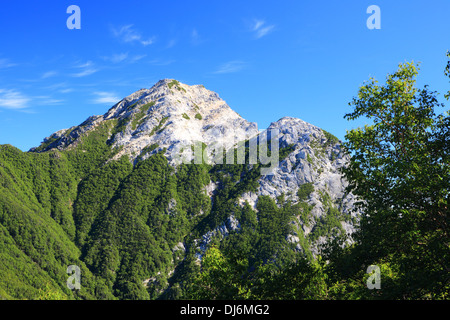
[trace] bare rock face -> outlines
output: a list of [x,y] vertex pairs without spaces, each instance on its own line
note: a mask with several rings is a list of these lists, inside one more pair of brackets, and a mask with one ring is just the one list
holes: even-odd
[[[280,133],[279,140],[281,148],[291,145],[295,148],[285,159],[280,162],[273,175],[262,176],[259,183],[258,195],[268,195],[275,199],[282,194],[287,195],[294,202],[298,200],[296,193],[301,185],[308,183],[312,183],[315,190],[311,195],[312,202],[317,199],[319,191],[326,191],[332,199],[339,199],[344,197],[344,191],[346,184],[342,179],[339,169],[348,161],[347,156],[342,153],[339,140],[329,141],[322,129],[296,118],[285,117],[276,122],[272,123],[267,130],[278,129]],[[254,198],[251,194],[243,195],[244,198]]]
[[[85,133],[106,121],[117,121],[122,129],[111,137],[112,147],[119,147],[121,151],[114,156],[115,160],[124,155],[129,155],[131,159],[145,159],[153,153],[166,149],[166,155],[170,161],[181,152],[199,142],[207,145],[213,143],[221,144],[226,147],[231,147],[236,143],[252,137],[258,134],[258,129],[256,124],[247,121],[234,111],[214,92],[207,90],[201,85],[188,86],[170,78],[158,82],[151,89],[142,89],[121,100],[102,116],[94,116],[87,119],[84,123],[77,127],[59,131],[44,140],[44,144],[50,141],[55,141],[39,151],[49,150],[53,148],[62,149],[67,147]],[[142,154],[143,149],[151,145],[155,146],[152,153]],[[36,151],[35,148],[29,151]]]
[[[280,161],[273,175],[261,176],[258,182],[259,186],[256,192],[244,193],[240,199],[240,204],[247,202],[256,210],[257,197],[263,195],[276,199],[283,195],[294,204],[300,201],[297,194],[300,187],[305,184],[310,184],[314,187],[305,202],[312,207],[309,221],[298,220],[292,222],[301,225],[305,237],[309,234],[320,219],[326,217],[330,211],[336,209],[342,214],[341,226],[345,233],[350,234],[354,232],[353,220],[359,215],[352,210],[356,199],[353,194],[347,194],[345,190],[347,183],[340,172],[341,168],[347,164],[348,156],[342,150],[340,141],[320,128],[296,118],[284,117],[276,122],[272,123],[267,130],[277,129],[279,133],[279,141],[280,147],[292,146],[294,150],[284,159]],[[326,240],[320,237],[311,248],[314,254],[318,252],[317,246]],[[290,242],[298,242],[298,234],[288,236]]]
[[[189,148],[197,142],[208,144],[213,143],[221,143],[225,145],[241,141],[258,133],[257,124],[246,121],[234,111],[215,93],[206,89],[201,85],[188,86],[177,81],[165,79],[158,82],[155,86],[148,90],[143,89],[129,96],[115,106],[104,116],[105,120],[128,117],[136,119],[140,112],[141,119],[133,125],[127,126],[125,130],[114,137],[113,146],[122,147],[122,151],[115,156],[117,157],[127,154],[134,158],[141,154],[143,149],[149,145],[157,145],[155,152],[166,149],[166,155],[170,161],[185,149]],[[141,155],[143,160],[152,154]],[[142,115],[143,109],[147,109],[146,114]]]

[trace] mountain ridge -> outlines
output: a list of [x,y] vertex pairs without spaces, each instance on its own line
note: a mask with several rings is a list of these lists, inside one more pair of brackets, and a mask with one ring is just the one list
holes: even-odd
[[[275,260],[280,266],[301,256],[313,261],[320,253],[321,245],[340,234],[352,234],[359,215],[354,210],[355,197],[347,192],[340,168],[346,165],[348,158],[338,139],[320,128],[297,118],[284,117],[274,122],[265,130],[258,130],[257,124],[245,120],[229,107],[217,94],[199,85],[189,86],[172,79],[163,79],[149,89],[141,89],[118,102],[103,115],[91,116],[78,126],[60,130],[46,138],[41,145],[26,152],[7,146],[0,146],[0,223],[5,232],[0,234],[5,243],[12,244],[25,255],[17,264],[27,264],[29,260],[37,261],[47,287],[32,282],[19,270],[14,285],[0,281],[0,296],[5,289],[6,296],[33,298],[50,293],[74,298],[93,299],[158,299],[188,297],[189,283],[194,279],[206,250],[217,245],[225,251],[237,250],[252,268]],[[68,291],[64,281],[68,265],[78,265],[86,276],[80,291]],[[223,162],[196,161],[196,145],[203,156],[208,147],[216,144],[223,145]],[[180,163],[175,161],[177,154],[187,151],[190,156]],[[8,252],[0,252],[4,259],[15,260]],[[19,293],[4,288],[22,288]],[[35,221],[45,221],[46,228]],[[240,161],[239,151],[245,161]],[[268,164],[271,169],[265,174]]]
[[[357,213],[352,212],[354,204],[357,200],[353,195],[345,193],[346,182],[342,180],[339,170],[350,159],[343,153],[340,140],[318,127],[298,118],[286,116],[272,123],[264,130],[258,130],[257,124],[247,121],[234,111],[214,92],[207,89],[202,85],[189,86],[174,79],[162,79],[149,89],[141,89],[127,96],[114,105],[103,116],[91,116],[79,126],[57,132],[49,137],[57,140],[43,151],[66,148],[67,131],[75,137],[74,144],[79,136],[78,131],[82,133],[88,132],[106,121],[118,121],[117,126],[122,127],[122,131],[112,132],[109,141],[112,147],[120,150],[110,160],[116,160],[125,155],[134,163],[144,160],[157,153],[163,151],[170,163],[174,166],[173,154],[193,146],[198,141],[205,144],[218,143],[224,145],[226,150],[233,150],[240,141],[258,139],[259,135],[275,130],[280,131],[279,144],[282,149],[293,145],[294,150],[286,158],[281,160],[273,175],[263,176],[258,180],[258,192],[247,192],[242,194],[239,199],[241,206],[247,201],[256,210],[257,198],[263,194],[275,199],[283,194],[287,194],[287,198],[297,204],[298,200],[297,191],[302,184],[312,184],[315,189],[307,203],[312,206],[311,213],[318,220],[326,216],[330,208],[337,208],[350,217],[341,224],[345,233],[350,234],[354,231],[353,223],[357,220]],[[303,236],[307,236],[314,229],[306,223],[298,223],[298,227],[302,229]],[[213,192],[217,186],[214,181],[210,181],[209,192]],[[294,241],[299,242],[297,231],[290,236]],[[316,255],[319,251],[318,246],[314,246],[312,252]],[[192,114],[202,114],[202,119],[196,119]],[[325,242],[326,238],[320,237],[318,245]],[[192,154],[185,162],[194,160]],[[323,206],[323,198],[328,203]],[[143,106],[146,112],[142,116]],[[139,120],[133,128],[133,122]]]
[[257,123],[251,123],[242,118],[234,111],[215,93],[206,89],[201,85],[188,86],[172,79],[165,79],[157,82],[152,88],[139,90],[126,97],[113,106],[103,115],[90,117],[80,125],[67,129],[58,131],[46,138],[42,145],[29,151],[46,151],[53,148],[62,149],[78,139],[79,135],[89,131],[105,121],[112,121],[117,120],[120,128],[111,138],[112,147],[122,147],[126,149],[118,153],[117,158],[125,154],[137,158],[146,146],[156,143],[160,146],[155,152],[167,147],[192,145],[196,141],[207,143],[220,140],[224,143],[231,141],[239,141],[258,134]]

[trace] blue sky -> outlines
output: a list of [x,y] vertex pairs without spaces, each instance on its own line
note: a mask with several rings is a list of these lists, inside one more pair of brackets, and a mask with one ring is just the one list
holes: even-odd
[[[25,151],[41,142],[43,138],[58,130],[80,124],[89,116],[104,113],[119,100],[137,90],[150,87],[162,78],[174,78],[189,85],[200,84],[218,93],[231,107],[248,120],[258,123],[260,130],[284,116],[297,117],[320,127],[344,139],[345,131],[361,124],[346,121],[342,117],[350,110],[348,104],[362,83],[372,76],[383,82],[387,73],[395,72],[399,63],[407,61],[421,61],[420,85],[428,84],[442,94],[450,89],[449,81],[443,74],[446,63],[445,52],[450,49],[450,0],[370,1],[357,0],[275,1],[254,0],[200,1],[86,1],[82,0],[62,1],[15,1],[1,2],[0,12],[0,144],[11,144]],[[66,11],[71,4],[81,8],[81,30],[69,30],[65,24],[70,15]],[[381,8],[381,30],[369,30],[365,24],[370,15],[366,11],[371,4]]]

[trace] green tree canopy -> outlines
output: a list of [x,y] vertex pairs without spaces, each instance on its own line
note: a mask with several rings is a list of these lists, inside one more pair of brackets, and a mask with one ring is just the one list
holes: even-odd
[[355,120],[362,117],[369,119],[371,124],[347,132],[345,145],[351,156],[350,164],[343,171],[349,182],[348,190],[365,200],[358,204],[363,213],[360,223],[360,228],[355,235],[356,247],[352,253],[358,252],[359,267],[386,263],[396,270],[395,290],[384,290],[380,296],[392,298],[437,298],[448,297],[449,289],[449,266],[448,208],[450,177],[449,148],[449,113],[437,114],[437,109],[445,106],[438,101],[437,94],[426,86],[422,89],[416,88],[416,78],[419,69],[417,64],[411,63],[400,64],[396,72],[388,75],[384,85],[380,85],[372,78],[360,88],[358,94],[350,104],[354,111],[344,116],[349,120]]

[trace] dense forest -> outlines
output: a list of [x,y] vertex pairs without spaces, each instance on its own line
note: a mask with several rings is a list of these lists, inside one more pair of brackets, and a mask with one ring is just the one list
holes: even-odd
[[[237,200],[244,192],[256,190],[261,164],[183,164],[177,167],[171,166],[162,151],[132,163],[127,156],[111,160],[118,150],[111,147],[110,137],[124,125],[114,120],[106,121],[81,138],[78,143],[62,150],[37,148],[34,152],[23,152],[10,145],[0,145],[0,299],[353,299],[449,299],[449,264],[450,258],[448,203],[450,180],[450,114],[439,101],[438,94],[427,87],[417,89],[418,64],[404,63],[380,85],[374,78],[366,81],[350,104],[351,110],[345,117],[349,120],[367,118],[369,125],[348,131],[344,145],[351,161],[341,172],[349,182],[347,189],[361,199],[356,209],[362,212],[356,232],[349,238],[339,227],[339,211],[332,207],[309,235],[301,237],[301,251],[295,250],[287,238],[293,226],[290,222],[294,216],[308,217],[312,208],[306,201],[313,188],[311,184],[300,185],[296,204],[282,197],[259,196],[256,209],[247,204],[240,206]],[[203,253],[198,250],[197,239],[218,228],[230,217],[232,212],[240,227],[230,231],[227,237],[214,237]],[[73,291],[67,287],[68,265],[77,265],[81,271],[81,288]],[[321,247],[320,255],[311,254],[308,242],[326,234],[330,240]],[[381,289],[368,289],[372,274],[367,272],[369,265],[380,269]],[[219,187],[211,200],[204,188],[213,180]],[[289,146],[280,150],[280,161],[290,153]],[[450,77],[450,61],[444,73]]]

